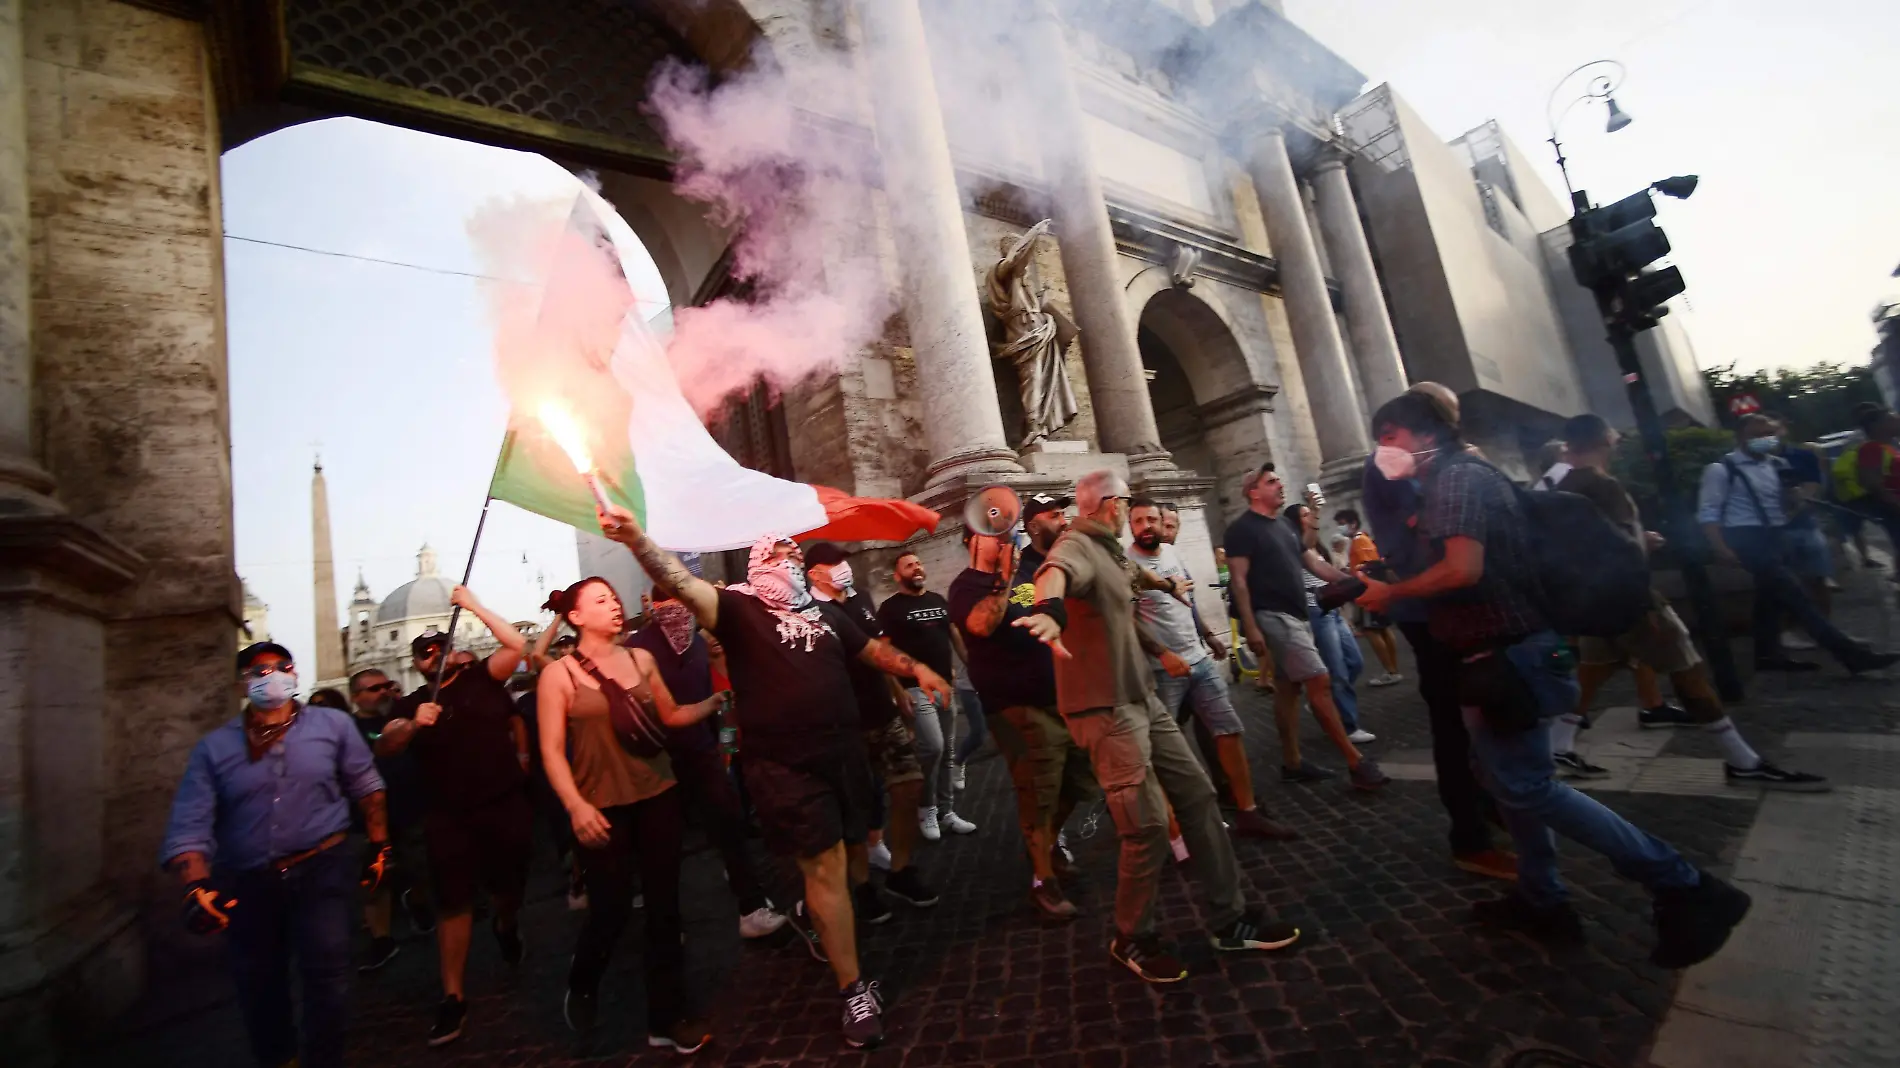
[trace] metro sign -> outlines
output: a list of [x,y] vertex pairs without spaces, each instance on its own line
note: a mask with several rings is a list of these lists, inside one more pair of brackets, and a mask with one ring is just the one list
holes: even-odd
[[1741,393],[1732,397],[1728,403],[1728,409],[1731,414],[1739,417],[1762,411],[1762,406],[1758,398],[1753,393]]

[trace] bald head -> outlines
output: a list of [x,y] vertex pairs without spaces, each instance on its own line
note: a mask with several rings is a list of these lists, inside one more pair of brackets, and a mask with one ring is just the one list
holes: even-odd
[[1456,392],[1442,384],[1430,381],[1422,381],[1411,384],[1407,391],[1428,397],[1438,409],[1442,421],[1455,429],[1460,423],[1460,400]]

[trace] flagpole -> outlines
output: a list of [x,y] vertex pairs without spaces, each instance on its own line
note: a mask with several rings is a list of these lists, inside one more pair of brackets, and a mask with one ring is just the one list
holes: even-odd
[[[515,431],[511,428],[506,432],[491,478],[489,493],[485,496],[475,533],[460,585],[466,587],[472,575],[473,566],[493,499],[492,492],[495,477],[504,466],[515,441]],[[461,605],[453,606],[448,626],[447,641],[439,660],[432,686],[430,702],[434,703],[438,700],[443,682],[447,662],[454,649]]]

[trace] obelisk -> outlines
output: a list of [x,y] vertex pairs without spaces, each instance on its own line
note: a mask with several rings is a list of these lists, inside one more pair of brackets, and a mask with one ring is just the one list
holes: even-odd
[[313,534],[313,590],[315,625],[315,673],[311,683],[329,683],[343,678],[347,673],[339,625],[326,483],[319,458],[313,466],[312,499]]

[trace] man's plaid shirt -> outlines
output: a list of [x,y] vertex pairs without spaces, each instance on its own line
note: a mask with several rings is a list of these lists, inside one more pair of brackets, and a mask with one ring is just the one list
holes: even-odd
[[1549,627],[1533,598],[1539,580],[1529,552],[1527,524],[1510,481],[1488,464],[1458,457],[1436,464],[1424,482],[1419,530],[1441,557],[1444,539],[1465,536],[1484,546],[1483,576],[1475,586],[1436,597],[1429,602],[1429,622],[1433,635],[1454,649],[1466,650],[1517,639]]

